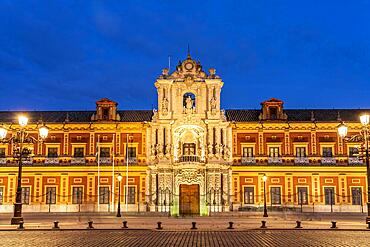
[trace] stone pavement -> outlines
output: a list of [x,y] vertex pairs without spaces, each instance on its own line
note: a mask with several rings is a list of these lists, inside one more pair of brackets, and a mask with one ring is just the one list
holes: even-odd
[[201,231],[197,230],[189,231],[166,231],[144,230],[58,230],[54,231],[50,230],[26,231],[0,231],[0,246],[36,246],[40,247],[47,246],[94,246],[98,247],[105,246],[159,246],[163,247],[170,246],[254,246],[328,246],[369,246],[370,231],[352,231],[330,230],[258,230],[238,231],[234,230],[222,231]]
[[[59,220],[61,229],[85,229],[87,225],[87,220],[92,220],[96,229],[119,229],[122,225],[122,221],[127,220],[129,228],[146,229],[155,229],[158,221],[162,221],[164,230],[189,230],[191,226],[191,222],[196,221],[199,230],[226,230],[229,221],[234,222],[234,226],[236,230],[245,230],[256,229],[261,226],[261,220],[265,220],[269,229],[290,229],[294,228],[296,224],[296,220],[301,220],[304,229],[329,229],[331,225],[332,220],[336,221],[339,229],[366,229],[365,218],[366,216],[362,214],[316,214],[314,217],[307,214],[301,215],[290,215],[271,213],[268,218],[264,218],[259,214],[222,215],[207,217],[172,217],[156,215],[128,215],[122,214],[122,218],[117,218],[114,214],[80,213],[52,213],[48,214],[42,213],[25,213],[24,218],[25,223],[24,225],[26,229],[51,229],[54,220]],[[10,225],[11,214],[0,214],[0,230],[15,229],[18,227]]]

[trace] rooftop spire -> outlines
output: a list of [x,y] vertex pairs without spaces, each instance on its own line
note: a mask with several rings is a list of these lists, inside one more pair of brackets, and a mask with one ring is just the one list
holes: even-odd
[[188,42],[187,54],[187,58],[190,59],[191,58],[190,53],[190,47]]

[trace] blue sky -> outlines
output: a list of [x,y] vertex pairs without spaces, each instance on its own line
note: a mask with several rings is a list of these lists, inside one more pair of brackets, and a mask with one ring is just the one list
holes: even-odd
[[250,0],[240,1],[101,1],[55,0],[51,1],[1,0],[0,8],[0,110],[81,110],[94,109],[96,100],[107,97],[117,101],[120,109],[150,109],[156,106],[156,91],[153,84],[162,69],[168,65],[168,54],[172,57],[173,65],[185,58],[188,42],[193,57],[200,60],[205,70],[213,66],[225,82],[222,94],[222,107],[227,109],[236,108],[260,108],[259,103],[271,97],[283,99],[286,108],[370,108],[370,1],[321,0],[283,1]]

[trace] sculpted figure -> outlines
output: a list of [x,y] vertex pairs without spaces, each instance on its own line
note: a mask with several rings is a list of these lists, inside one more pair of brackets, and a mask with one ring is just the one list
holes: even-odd
[[192,109],[193,107],[193,101],[189,95],[186,99],[186,109]]

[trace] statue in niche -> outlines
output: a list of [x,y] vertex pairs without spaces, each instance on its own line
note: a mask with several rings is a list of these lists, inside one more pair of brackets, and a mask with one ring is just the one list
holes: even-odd
[[151,145],[151,150],[150,148],[151,154],[149,155],[154,156],[155,156],[156,150],[155,145]]
[[165,116],[168,112],[168,106],[169,102],[168,102],[167,98],[163,98],[162,103],[162,111],[164,115],[165,113]]
[[225,145],[224,152],[225,159],[229,159],[230,157],[230,148],[226,146]]
[[210,157],[213,153],[213,149],[212,144],[209,143],[208,146],[208,154]]
[[210,101],[210,103],[211,111],[215,111],[217,106],[216,98],[214,97],[212,97]]
[[171,151],[171,145],[169,144],[167,144],[165,148],[166,155],[170,155]]
[[186,99],[186,109],[192,109],[193,107],[193,101],[189,95]]

